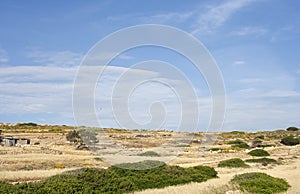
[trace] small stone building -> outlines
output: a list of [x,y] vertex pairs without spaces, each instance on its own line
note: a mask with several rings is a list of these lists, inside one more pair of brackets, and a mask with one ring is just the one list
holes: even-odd
[[16,144],[22,145],[26,145],[30,144],[30,139],[22,138],[8,137],[4,137],[2,141],[4,146],[8,147],[18,145]]
[[17,142],[18,138],[10,137],[5,137],[3,140],[4,146],[8,147],[13,146],[15,146]]

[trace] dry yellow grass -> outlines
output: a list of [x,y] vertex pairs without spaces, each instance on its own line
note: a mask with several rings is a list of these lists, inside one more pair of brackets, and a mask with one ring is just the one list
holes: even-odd
[[76,168],[63,168],[65,169],[60,169],[42,170],[33,170],[27,171],[29,170],[10,171],[0,171],[0,180],[4,181],[15,182],[34,181],[36,181],[47,178],[48,177],[56,175],[66,171],[78,169]]

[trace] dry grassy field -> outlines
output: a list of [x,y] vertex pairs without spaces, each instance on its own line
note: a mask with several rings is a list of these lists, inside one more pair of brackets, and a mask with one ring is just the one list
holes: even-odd
[[[243,193],[236,188],[228,183],[236,174],[248,172],[264,172],[270,175],[286,179],[291,186],[287,193],[300,193],[300,160],[299,156],[300,150],[300,146],[287,146],[280,143],[282,137],[290,135],[299,136],[299,132],[281,131],[268,132],[246,133],[241,132],[221,133],[215,134],[217,138],[210,149],[203,149],[204,133],[183,134],[190,137],[190,143],[186,144],[178,144],[182,151],[177,156],[168,161],[168,164],[184,167],[203,165],[214,167],[218,173],[219,178],[206,181],[202,183],[190,183],[185,185],[173,186],[160,189],[150,189],[138,193],[228,193]],[[19,145],[8,147],[0,146],[0,180],[14,183],[32,181],[39,181],[51,176],[67,171],[87,167],[106,168],[111,165],[101,159],[101,152],[86,150],[77,150],[78,144],[67,141],[66,136],[66,131],[52,132],[46,131],[42,132],[36,131],[21,131],[4,130],[4,135],[30,139],[30,145]],[[155,147],[163,145],[177,135],[176,132],[160,131],[131,131],[110,129],[106,129],[104,134],[109,137],[111,141],[127,150],[133,150],[136,152],[143,152],[151,150]],[[250,168],[221,168],[217,166],[219,162],[226,159],[236,158],[240,158],[244,160],[255,158],[248,154],[250,148],[241,148],[231,146],[228,142],[239,139],[251,146],[254,142],[252,141],[259,136],[264,138],[260,144],[262,148],[270,153],[269,158],[274,159],[279,162],[275,164],[253,163],[249,163]],[[156,159],[163,158],[165,153],[158,149],[159,156],[151,157],[151,159]],[[110,147],[107,147],[105,152],[109,152]],[[124,153],[124,159],[125,163],[127,159]]]

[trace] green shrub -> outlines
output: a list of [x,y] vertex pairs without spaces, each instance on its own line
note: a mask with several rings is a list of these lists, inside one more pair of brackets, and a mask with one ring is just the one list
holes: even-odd
[[[59,194],[70,193],[131,193],[135,191],[143,190],[151,188],[162,188],[167,186],[190,183],[191,182],[201,182],[217,177],[217,173],[213,168],[205,166],[199,166],[188,168],[184,168],[177,166],[170,166],[158,161],[145,161],[138,164],[132,163],[133,166],[144,164],[145,165],[154,165],[161,164],[160,166],[153,168],[143,170],[139,170],[119,168],[118,166],[113,166],[107,169],[100,169],[90,168],[77,170],[48,178],[43,181],[32,183],[24,183],[16,185],[9,184],[4,182],[0,182],[0,188],[1,192],[10,193],[55,193]],[[126,164],[127,167],[130,164]]]
[[150,160],[145,160],[145,161],[133,163],[124,163],[115,165],[115,167],[121,168],[124,169],[141,170],[149,169],[158,167],[166,165],[165,164],[165,163],[160,161]]
[[255,137],[255,139],[259,139],[263,140],[264,139],[264,135],[259,135]]
[[299,131],[299,128],[295,127],[289,127],[285,130],[290,131]]
[[232,131],[228,133],[232,134],[245,134],[245,132],[241,131]]
[[93,158],[97,161],[103,161],[102,158],[98,157]]
[[252,156],[270,156],[270,154],[266,151],[262,149],[257,149],[250,151],[248,154]]
[[260,148],[271,147],[276,147],[276,145],[274,144],[263,144],[256,146]]
[[227,143],[229,144],[233,147],[235,147],[247,149],[250,147],[247,143],[241,140],[237,139],[238,140],[230,141]]
[[236,144],[245,143],[241,140],[239,139],[235,139],[237,140],[229,141],[227,144],[233,145],[231,144]]
[[188,144],[180,144],[178,145],[174,146],[176,147],[190,147],[190,145]]
[[262,139],[258,138],[255,138],[252,142],[252,146],[250,147],[254,148],[260,146],[262,143],[263,142]]
[[74,131],[69,131],[66,136],[66,139],[69,141],[74,143],[82,141],[81,140],[81,139],[78,131],[72,130]]
[[153,151],[146,151],[146,152],[138,154],[138,156],[145,156],[156,157],[161,156],[159,154]]
[[18,123],[17,126],[28,126],[31,127],[29,126],[34,127],[38,126],[38,124],[31,122],[27,123]]
[[269,158],[267,158],[263,157],[265,158],[261,158],[249,159],[245,160],[245,162],[252,163],[260,163],[264,164],[277,163],[277,161],[273,159]]
[[282,144],[290,146],[296,145],[300,143],[300,138],[297,138],[292,136],[289,136],[282,138],[281,141]]
[[230,182],[238,185],[242,191],[247,191],[251,193],[262,194],[270,194],[283,192],[287,190],[290,186],[284,179],[276,178],[271,176],[264,173],[252,172],[254,173],[246,173],[238,175],[235,176]]
[[238,168],[246,168],[250,167],[250,166],[244,163],[244,161],[238,158],[234,158],[232,159],[224,160],[219,162],[218,167],[223,167]]
[[222,151],[224,149],[220,148],[213,148],[209,149],[209,151]]

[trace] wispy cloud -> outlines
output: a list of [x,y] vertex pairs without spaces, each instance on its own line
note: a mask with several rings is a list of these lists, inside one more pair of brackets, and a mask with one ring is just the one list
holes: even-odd
[[0,108],[0,114],[22,114],[24,115],[32,113],[47,113],[51,112],[59,114],[72,115],[71,105],[73,82],[77,68],[73,67],[38,66],[16,66],[12,67],[0,67],[0,85],[1,83],[0,91],[1,97]]
[[226,120],[224,126],[225,130],[231,130],[235,129],[240,130],[253,130],[255,131],[260,130],[283,129],[291,125],[298,125],[298,119],[296,115],[298,115],[300,106],[299,97],[300,97],[300,93],[291,89],[280,90],[272,89],[267,89],[261,88],[253,87],[235,91],[235,92],[227,94],[227,109]]
[[187,20],[192,18],[196,14],[196,10],[192,11],[186,12],[171,12],[163,14],[158,14],[145,17],[141,17],[138,19],[144,22],[151,23],[160,23],[164,24],[171,23],[179,23],[186,22]]
[[241,79],[240,82],[242,83],[246,83],[247,84],[260,82],[264,81],[264,79],[258,78],[244,78],[246,79]]
[[213,31],[217,28],[223,25],[226,21],[230,19],[231,16],[237,12],[242,8],[250,4],[254,0],[229,0],[217,5],[213,5],[209,6],[207,11],[204,11],[204,13],[200,13],[198,17],[197,21],[194,27],[196,27],[195,28],[192,33],[194,34],[201,33],[208,33]]
[[192,9],[188,11],[176,12],[172,12],[153,14],[146,13],[140,14],[129,14],[120,16],[116,16],[105,18],[109,21],[133,20],[139,23],[149,23],[170,24],[175,25],[185,23],[191,32],[192,34],[205,33],[210,33],[214,31],[219,27],[225,24],[231,17],[233,15],[241,9],[256,0],[227,0],[217,4],[208,3],[204,4],[201,4]]
[[241,60],[237,60],[233,62],[233,65],[242,65],[246,63],[245,61]]
[[9,60],[8,54],[6,50],[0,48],[0,63],[7,63]]
[[34,62],[39,64],[40,65],[44,65],[63,66],[70,66],[79,65],[80,62],[83,56],[84,55],[80,53],[76,53],[69,51],[45,51],[38,49],[35,49],[27,51],[26,56]]
[[267,33],[269,31],[266,28],[262,27],[245,27],[241,28],[237,30],[231,32],[232,35],[241,36],[246,36],[248,35],[253,36],[257,36],[255,37],[261,36]]

